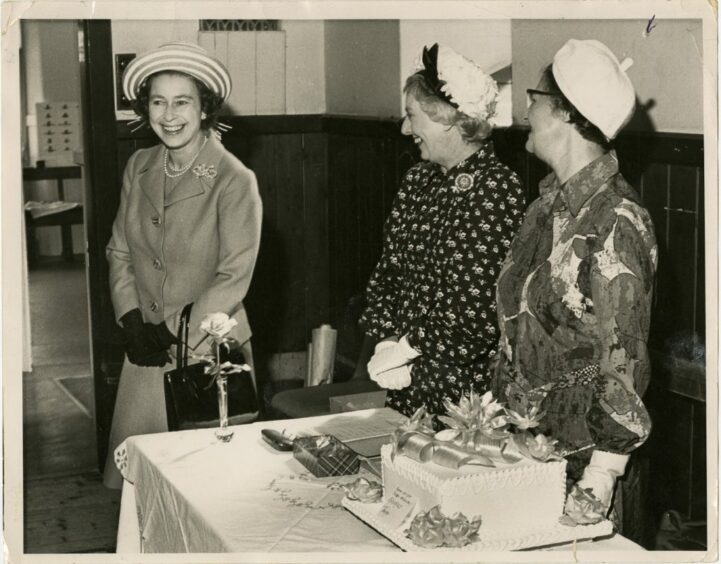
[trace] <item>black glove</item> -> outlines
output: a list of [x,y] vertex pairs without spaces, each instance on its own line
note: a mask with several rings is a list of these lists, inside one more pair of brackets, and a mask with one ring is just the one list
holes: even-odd
[[161,347],[156,343],[151,343],[146,336],[145,326],[150,324],[144,324],[141,311],[137,308],[125,314],[120,320],[126,340],[126,353],[129,361],[133,364],[146,367],[155,366],[163,366],[171,361],[167,350],[168,346]]
[[145,323],[143,326],[143,338],[150,348],[154,350],[167,350],[171,345],[178,344],[178,340],[176,336],[172,334],[164,321],[158,324]]
[[132,309],[120,318],[120,323],[126,338],[126,343],[134,337],[139,336],[143,330],[143,319],[142,314],[139,308]]
[[171,362],[170,356],[167,350],[151,353],[143,354],[145,352],[133,349],[129,349],[127,353],[128,359],[130,362],[138,366],[145,367],[162,367]]

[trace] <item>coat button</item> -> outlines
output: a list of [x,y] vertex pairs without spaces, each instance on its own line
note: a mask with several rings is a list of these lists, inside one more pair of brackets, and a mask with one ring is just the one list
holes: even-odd
[[157,312],[159,308],[159,306],[157,302],[152,302],[150,306],[151,311],[153,312]]
[[153,225],[158,226],[160,225],[161,221],[159,216],[157,215],[156,215],[151,218],[151,220]]
[[156,270],[160,270],[162,269],[162,265],[161,261],[157,258],[153,260],[153,266]]

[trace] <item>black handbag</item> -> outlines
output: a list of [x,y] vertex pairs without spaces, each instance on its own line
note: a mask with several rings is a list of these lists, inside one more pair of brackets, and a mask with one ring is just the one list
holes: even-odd
[[[206,364],[202,362],[188,366],[188,344],[189,322],[192,304],[188,304],[182,311],[179,325],[176,368],[164,374],[164,388],[168,428],[171,431],[187,429],[215,427],[219,425],[219,413],[217,388],[212,375],[204,372]],[[228,401],[228,425],[248,423],[257,419],[259,414],[257,394],[252,372],[244,371],[227,375]],[[235,349],[227,360],[242,365],[245,361],[240,349]]]

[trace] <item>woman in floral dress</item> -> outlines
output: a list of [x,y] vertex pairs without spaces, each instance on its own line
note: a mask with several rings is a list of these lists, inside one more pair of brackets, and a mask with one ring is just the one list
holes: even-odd
[[413,166],[404,178],[386,226],[383,254],[372,274],[367,289],[367,308],[360,318],[366,334],[379,341],[368,365],[369,376],[388,391],[387,404],[408,416],[423,404],[432,413],[444,413],[443,398],[457,401],[464,390],[486,391],[489,384],[489,360],[495,353],[498,340],[495,307],[495,281],[514,234],[523,218],[524,194],[518,177],[497,160],[489,136],[498,91],[495,82],[471,61],[445,47],[436,45],[423,51],[423,66],[405,82],[406,112],[401,131],[413,137],[425,162]]
[[607,516],[617,477],[624,473],[629,453],[643,443],[650,430],[650,420],[640,397],[649,383],[650,369],[647,349],[653,280],[656,267],[657,251],[652,222],[634,190],[620,174],[617,157],[608,144],[631,117],[635,106],[634,89],[626,73],[630,60],[620,63],[606,45],[594,40],[569,40],[558,52],[536,89],[528,90],[530,131],[526,149],[548,164],[553,172],[540,183],[540,197],[531,204],[498,280],[498,312],[501,335],[496,390],[507,397],[516,389],[542,396],[544,416],[539,430],[555,439],[568,462],[569,494],[566,512],[580,523],[593,522]]

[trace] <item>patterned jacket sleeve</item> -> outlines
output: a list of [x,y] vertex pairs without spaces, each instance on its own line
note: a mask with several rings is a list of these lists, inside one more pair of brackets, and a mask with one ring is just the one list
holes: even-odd
[[600,380],[594,394],[594,400],[587,415],[588,427],[597,449],[618,454],[627,454],[642,444],[650,433],[651,421],[640,396],[646,389],[649,379],[649,364],[647,349],[653,278],[656,267],[656,247],[652,224],[644,209],[625,200],[616,210],[615,221],[608,235],[593,255],[590,284],[601,344]]
[[470,364],[492,353],[498,342],[495,295],[497,278],[513,237],[522,222],[525,200],[521,183],[517,176],[504,167],[498,166],[489,170],[480,181],[485,184],[474,199],[465,203],[467,208],[462,222],[449,237],[437,244],[447,246],[443,251],[446,263],[439,266],[439,285],[436,289],[436,301],[424,320],[408,334],[408,343],[424,355],[430,355],[442,362],[459,365]]
[[360,317],[360,323],[366,334],[381,339],[394,336],[400,337],[396,317],[397,297],[402,271],[397,251],[396,228],[400,222],[404,200],[408,197],[409,191],[408,179],[412,176],[414,169],[421,165],[417,165],[408,171],[395,198],[391,212],[384,226],[384,237],[382,254],[370,277],[366,290],[366,308]]

